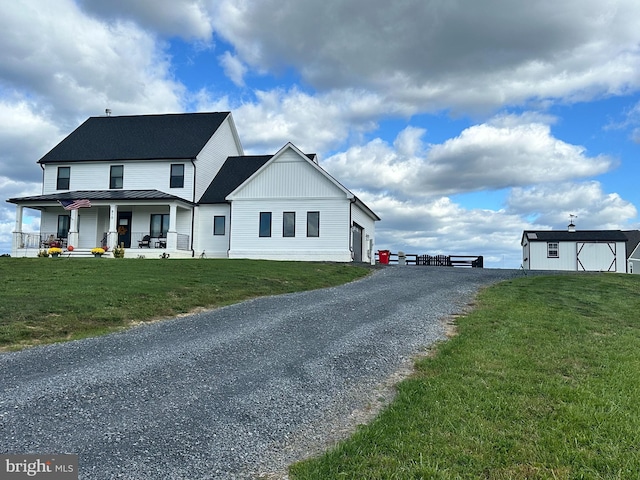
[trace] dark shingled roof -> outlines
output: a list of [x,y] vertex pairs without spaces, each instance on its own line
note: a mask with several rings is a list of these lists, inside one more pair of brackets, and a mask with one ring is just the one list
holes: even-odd
[[628,259],[640,242],[640,230],[631,230],[622,232],[627,236],[628,240],[627,247],[627,257]]
[[177,200],[191,204],[193,203],[171,194],[156,190],[93,190],[91,191],[72,191],[60,193],[8,199],[7,202],[14,203],[30,203],[53,202],[60,200],[72,200],[87,199],[92,201],[109,200],[129,200],[133,201],[138,200]]
[[530,241],[541,241],[545,242],[552,241],[611,241],[626,242],[629,238],[620,230],[577,230],[573,232],[559,230],[557,231],[525,231],[523,235]]
[[91,117],[70,134],[42,158],[37,163],[89,161],[164,159],[194,159],[227,117],[230,112],[217,112],[215,113],[199,113],[101,117]]
[[260,156],[238,156],[228,157],[218,173],[202,196],[199,203],[202,204],[226,203],[225,198],[273,157],[273,155],[262,155]]

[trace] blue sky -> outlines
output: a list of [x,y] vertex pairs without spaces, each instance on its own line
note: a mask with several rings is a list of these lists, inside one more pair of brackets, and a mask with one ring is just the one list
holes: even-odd
[[[520,238],[524,229],[564,229],[574,213],[578,229],[638,229],[640,124],[640,6],[635,0],[579,0],[523,2],[484,0],[479,2],[350,0],[111,0],[25,0],[0,4],[0,195],[1,199],[40,193],[41,173],[36,161],[89,116],[103,115],[106,107],[115,115],[203,111],[232,111],[246,153],[274,153],[289,140],[304,151],[318,153],[321,165],[379,214],[375,247],[411,253],[482,254],[488,267],[519,267],[521,260]],[[0,205],[0,253],[10,252],[16,207],[3,201]],[[27,221],[36,232],[40,221],[35,211]]]

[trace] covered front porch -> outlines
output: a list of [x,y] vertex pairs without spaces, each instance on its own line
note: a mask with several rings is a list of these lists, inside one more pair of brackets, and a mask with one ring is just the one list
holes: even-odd
[[[154,257],[156,253],[167,253],[174,257],[192,257],[192,223],[193,209],[191,205],[181,199],[173,197],[170,202],[148,198],[134,202],[106,202],[99,199],[89,198],[91,207],[69,210],[65,210],[60,203],[50,198],[52,195],[15,199],[11,199],[16,205],[16,222],[13,237],[12,257],[34,257],[41,250],[56,246],[66,250],[72,245],[74,249],[83,250],[101,247],[110,252],[118,245],[132,251],[128,257],[145,256]],[[40,232],[28,232],[23,230],[25,209],[34,209],[40,211]]]

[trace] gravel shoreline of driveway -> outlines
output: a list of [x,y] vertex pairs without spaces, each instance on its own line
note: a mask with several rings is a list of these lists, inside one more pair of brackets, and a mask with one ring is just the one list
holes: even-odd
[[387,266],[364,279],[339,287],[258,299],[189,316],[141,326],[122,333],[0,355],[0,452],[5,453],[79,453],[80,479],[189,479],[284,478],[288,464],[316,453],[343,438],[392,397],[392,384],[411,370],[412,359],[446,336],[444,319],[464,311],[480,287],[522,275],[522,271]]

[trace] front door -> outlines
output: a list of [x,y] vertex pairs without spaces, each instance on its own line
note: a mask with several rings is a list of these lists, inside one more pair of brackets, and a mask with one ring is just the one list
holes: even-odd
[[118,246],[124,246],[124,248],[130,248],[131,244],[131,226],[132,212],[118,212],[117,227],[118,242],[117,243]]

